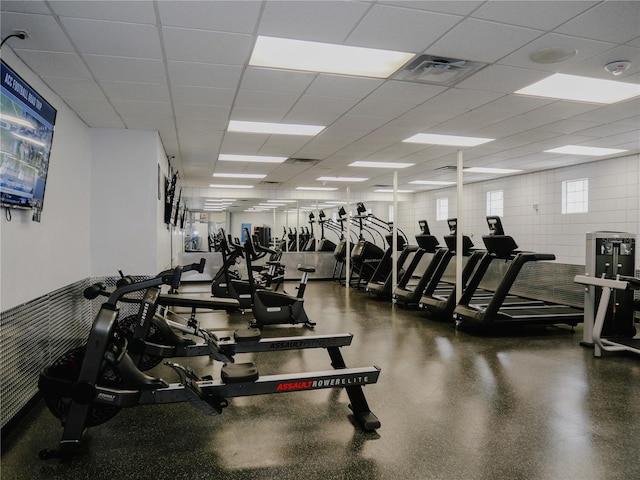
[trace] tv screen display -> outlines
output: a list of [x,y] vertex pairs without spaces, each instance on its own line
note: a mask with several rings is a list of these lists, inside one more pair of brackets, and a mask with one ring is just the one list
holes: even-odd
[[42,209],[52,141],[57,111],[47,102],[28,84],[7,65],[1,60],[0,108],[0,203],[4,206],[20,208],[33,208]]

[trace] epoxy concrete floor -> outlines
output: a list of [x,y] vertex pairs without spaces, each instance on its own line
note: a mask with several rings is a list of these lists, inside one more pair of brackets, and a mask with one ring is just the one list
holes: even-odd
[[[70,462],[38,460],[39,449],[56,447],[63,429],[41,401],[2,443],[1,479],[297,479],[392,480],[427,479],[547,479],[606,480],[640,478],[640,358],[624,354],[609,354],[595,360],[590,349],[580,347],[581,326],[573,334],[570,327],[553,327],[506,335],[482,337],[455,330],[452,325],[427,320],[422,312],[393,307],[388,302],[369,299],[366,294],[328,282],[311,282],[307,288],[306,308],[319,333],[353,332],[353,345],[341,349],[348,366],[378,365],[382,370],[378,383],[364,388],[370,407],[383,423],[378,432],[364,433],[350,423],[347,394],[340,389],[235,398],[221,416],[208,416],[186,404],[146,406],[123,410],[111,421],[88,430],[79,454]],[[324,349],[239,355],[236,361],[255,361],[262,374],[329,369],[329,359]],[[244,328],[251,314],[217,312],[200,315],[204,326],[215,328]],[[306,335],[314,332],[299,326],[265,327],[263,336]],[[202,374],[218,374],[220,366],[203,357],[178,361],[192,366]],[[162,365],[153,371],[170,382],[178,381],[173,371]],[[207,290],[207,285],[189,285],[185,290]]]

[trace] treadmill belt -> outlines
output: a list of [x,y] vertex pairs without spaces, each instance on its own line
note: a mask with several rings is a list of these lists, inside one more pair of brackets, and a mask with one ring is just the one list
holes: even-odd
[[500,309],[499,311],[500,315],[514,320],[543,319],[547,318],[551,320],[555,318],[560,318],[563,320],[574,317],[581,321],[583,318],[583,311],[572,307],[560,305],[546,305],[543,307],[538,308],[532,307],[512,308]]

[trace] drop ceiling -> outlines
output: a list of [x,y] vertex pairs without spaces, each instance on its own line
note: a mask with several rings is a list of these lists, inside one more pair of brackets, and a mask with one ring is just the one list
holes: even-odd
[[[455,147],[402,143],[417,132],[496,138],[493,142],[464,150],[465,165],[521,169],[526,172],[594,161],[593,157],[552,154],[543,151],[569,144],[626,149],[631,154],[640,152],[640,98],[604,105],[519,96],[512,93],[557,72],[640,84],[640,1],[272,1],[1,1],[1,37],[19,29],[29,31],[30,39],[10,39],[2,49],[10,48],[91,127],[157,130],[174,169],[179,171],[181,185],[189,189],[195,209],[205,196],[212,196],[213,173],[262,173],[266,178],[250,182],[256,186],[249,196],[267,198],[312,198],[295,192],[297,186],[320,186],[319,176],[369,177],[368,181],[351,184],[351,191],[367,192],[392,183],[392,170],[348,167],[355,160],[415,163],[413,167],[398,170],[398,188],[418,191],[437,187],[409,185],[410,180],[455,181],[455,171],[443,167],[455,163]],[[454,85],[323,74],[251,67],[247,64],[258,35],[409,52],[466,60],[482,66]],[[226,132],[230,120],[327,125],[317,137]],[[220,153],[277,156],[313,160],[280,164],[229,163],[216,161]],[[552,47],[573,48],[578,54],[560,63],[542,64],[532,62],[529,55]],[[616,78],[604,70],[604,64],[629,59],[632,67]],[[464,181],[479,181],[496,177],[488,174],[467,174]],[[246,179],[225,181],[245,185]],[[330,184],[344,191],[345,184]],[[226,191],[221,196],[238,196]]]

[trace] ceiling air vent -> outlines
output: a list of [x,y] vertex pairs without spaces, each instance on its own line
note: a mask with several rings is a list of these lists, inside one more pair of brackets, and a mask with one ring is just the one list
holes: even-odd
[[439,167],[434,170],[445,170],[445,171],[449,170],[453,171],[457,171],[457,166],[455,165],[444,165],[446,166]]
[[287,164],[306,165],[312,166],[320,162],[321,161],[316,159],[296,158],[289,158],[283,163]]
[[373,186],[376,188],[392,188],[393,186],[394,185],[384,184],[377,184]]
[[283,182],[273,181],[260,181],[259,184],[262,185],[281,185],[282,183]]
[[420,55],[414,59],[409,63],[393,77],[394,79],[414,82],[447,86],[452,86],[484,67],[487,64],[472,61],[457,59],[428,55]]

